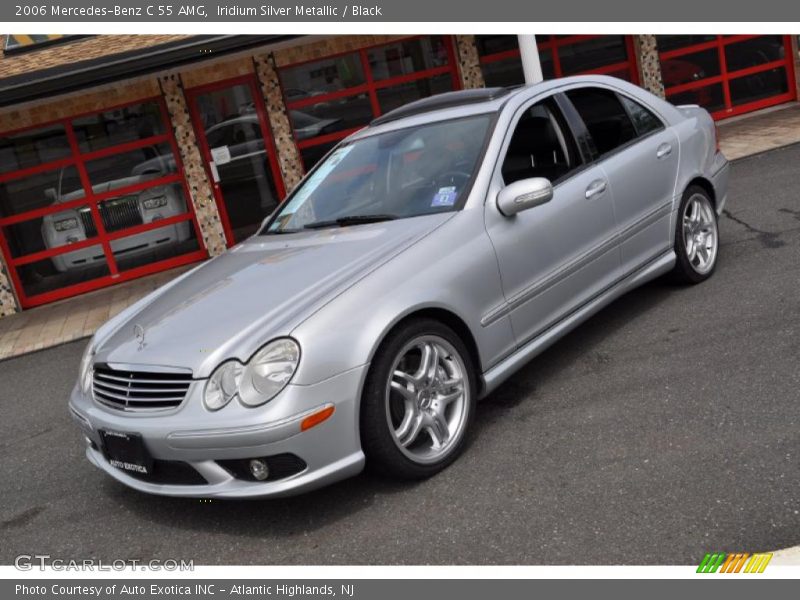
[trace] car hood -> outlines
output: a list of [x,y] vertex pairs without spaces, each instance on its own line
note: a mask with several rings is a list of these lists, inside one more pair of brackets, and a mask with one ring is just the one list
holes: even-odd
[[196,377],[207,377],[219,363],[232,357],[245,362],[263,344],[277,337],[289,335],[295,327],[327,302],[383,263],[409,247],[451,217],[449,213],[379,223],[280,235],[256,236],[203,265],[171,285],[157,291],[119,321],[99,332],[96,362],[130,366],[174,367],[191,369]]

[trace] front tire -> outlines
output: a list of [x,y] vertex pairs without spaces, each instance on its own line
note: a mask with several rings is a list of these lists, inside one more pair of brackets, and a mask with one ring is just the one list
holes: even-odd
[[679,209],[675,232],[674,244],[677,260],[672,273],[673,279],[680,283],[697,284],[709,278],[715,270],[719,251],[719,237],[717,216],[712,202],[707,192],[699,186],[690,186],[684,193]]
[[433,319],[420,319],[404,323],[388,337],[376,353],[366,379],[360,414],[361,441],[369,468],[392,477],[406,479],[420,479],[432,476],[451,464],[463,450],[467,433],[475,412],[477,390],[474,366],[465,344],[452,329]]

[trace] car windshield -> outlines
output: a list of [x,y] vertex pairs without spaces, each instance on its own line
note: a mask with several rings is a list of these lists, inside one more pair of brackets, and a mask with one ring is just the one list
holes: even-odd
[[456,210],[472,179],[480,158],[491,120],[491,114],[480,115],[432,123],[376,135],[340,145],[317,167],[276,214],[262,234],[285,233],[321,227],[331,227],[403,218]]

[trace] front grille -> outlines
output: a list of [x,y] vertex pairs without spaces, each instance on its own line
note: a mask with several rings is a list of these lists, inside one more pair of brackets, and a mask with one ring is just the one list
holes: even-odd
[[[139,209],[138,196],[133,195],[102,202],[97,206],[106,232],[110,233],[143,224],[142,216]],[[80,215],[87,239],[98,234],[90,211],[81,211]]]
[[112,369],[106,365],[98,364],[94,366],[93,381],[93,393],[96,401],[112,408],[129,411],[152,411],[170,409],[179,406],[185,397],[192,380],[191,373],[134,372]]

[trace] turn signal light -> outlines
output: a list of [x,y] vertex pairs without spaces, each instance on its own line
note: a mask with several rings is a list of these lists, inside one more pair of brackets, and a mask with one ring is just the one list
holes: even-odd
[[305,431],[323,422],[333,415],[335,408],[334,406],[328,406],[304,418],[301,423],[301,431]]

